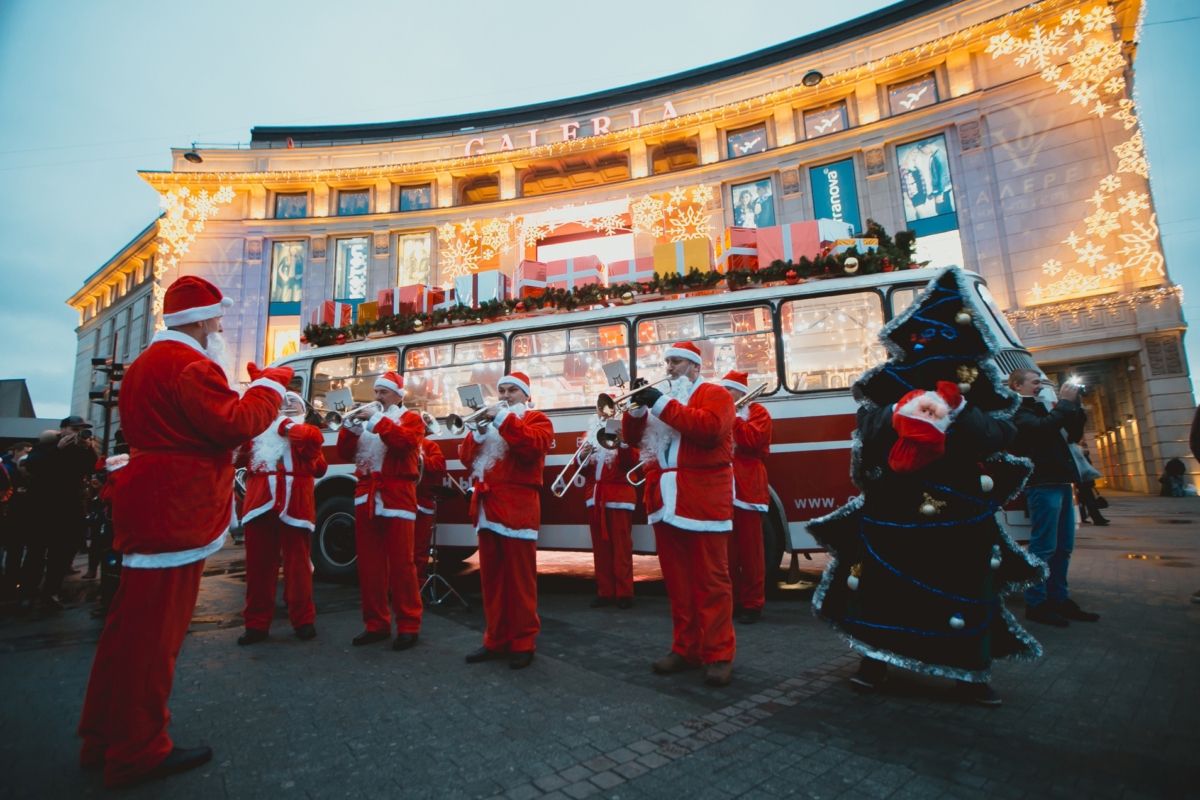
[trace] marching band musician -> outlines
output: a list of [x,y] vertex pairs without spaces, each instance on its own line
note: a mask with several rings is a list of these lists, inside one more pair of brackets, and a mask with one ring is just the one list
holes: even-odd
[[598,444],[597,433],[604,427],[593,417],[593,425],[586,442],[582,459],[586,465],[583,469],[584,487],[593,551],[597,596],[591,603],[592,608],[614,605],[621,609],[631,608],[634,588],[632,554],[632,520],[636,502],[636,489],[626,478],[627,474],[639,461],[639,451],[622,441],[616,449],[606,449]]
[[424,465],[423,478],[416,488],[417,498],[417,517],[414,530],[414,565],[419,582],[425,572],[429,558],[429,551],[433,526],[435,519],[437,499],[433,489],[441,486],[447,472],[446,458],[436,440],[424,439],[422,446]]
[[292,627],[298,639],[308,640],[316,637],[310,556],[311,537],[315,521],[314,480],[324,476],[328,467],[322,454],[323,436],[319,428],[304,423],[306,405],[298,394],[288,391],[275,423],[243,448],[238,464],[248,470],[242,517],[245,526],[246,578],[245,632],[238,640],[239,645],[251,645],[266,639],[274,613],[279,567],[282,556],[285,598]]
[[727,563],[728,536],[732,528],[733,506],[732,431],[735,417],[732,396],[720,386],[700,380],[702,360],[699,348],[689,341],[668,346],[663,355],[671,382],[667,394],[649,386],[631,398],[640,406],[623,415],[623,440],[640,443],[642,461],[646,464],[645,499],[649,520],[654,526],[657,550],[671,606],[673,626],[673,651],[651,665],[657,674],[669,674],[706,666],[706,684],[723,687],[731,681],[736,644],[732,621],[732,595]]
[[532,663],[540,622],[536,613],[537,593],[536,540],[540,523],[540,499],[545,457],[553,443],[553,428],[549,417],[531,407],[529,380],[525,374],[516,371],[498,380],[497,392],[500,402],[484,412],[491,424],[471,432],[461,444],[460,457],[465,468],[470,469],[473,491],[469,514],[478,534],[481,582],[487,626],[482,647],[466,656],[467,664],[508,657],[511,669],[521,669]]
[[286,367],[261,369],[247,364],[251,384],[242,397],[231,388],[227,372],[230,366],[220,318],[231,303],[214,284],[190,275],[175,281],[165,292],[162,318],[168,329],[156,333],[150,346],[127,368],[119,397],[120,418],[130,449],[130,458],[113,487],[114,549],[123,554],[122,577],[95,655],[78,732],[84,741],[79,758],[84,770],[103,770],[106,787],[128,785],[193,769],[211,760],[211,748],[177,749],[166,731],[170,715],[167,707],[176,661],[195,608],[205,558],[223,546],[233,516],[233,449],[269,428],[294,372]]
[[366,629],[352,640],[354,646],[368,645],[391,637],[391,618],[388,607],[388,592],[390,588],[397,635],[392,645],[395,652],[409,649],[417,643],[422,614],[419,583],[413,560],[414,526],[417,514],[416,483],[419,475],[421,447],[426,429],[423,417],[400,404],[405,394],[401,377],[392,371],[377,378],[374,384],[374,402],[347,414],[336,445],[339,458],[356,463],[355,535],[363,619]]
[[[729,538],[728,561],[734,607],[742,624],[753,624],[760,619],[765,597],[765,562],[762,533],[762,516],[769,508],[769,494],[767,470],[763,459],[769,452],[772,435],[772,420],[766,407],[751,401],[738,409],[733,428],[734,451],[733,456],[734,484],[733,533]],[[731,371],[719,382],[730,392],[735,404],[748,393],[748,376],[746,372]]]

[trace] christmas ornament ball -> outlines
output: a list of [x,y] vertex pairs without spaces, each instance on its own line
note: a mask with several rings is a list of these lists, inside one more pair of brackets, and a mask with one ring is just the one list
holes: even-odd
[[516,305],[515,308],[518,313],[524,313],[527,309],[524,303],[519,301]]
[[634,295],[630,290],[625,292],[620,295],[620,300],[623,305],[630,305],[634,303]]
[[418,319],[413,322],[413,332],[418,333],[425,331],[425,324],[423,320]]
[[920,508],[920,513],[926,516],[933,516],[937,514],[937,509],[933,503],[924,503]]
[[857,258],[853,257],[848,257],[843,264],[844,270],[847,274],[853,274],[857,272],[859,267],[859,262]]
[[301,344],[307,344],[308,342],[307,336],[302,335],[299,340]]
[[966,310],[962,310],[955,316],[955,322],[959,325],[964,327],[970,325],[973,318],[970,312]]
[[859,584],[859,578],[853,575],[847,577],[846,583],[848,587],[853,591],[857,591]]
[[994,481],[989,475],[981,475],[980,480],[982,492],[991,492],[994,487]]
[[343,334],[339,333],[336,337],[336,344],[345,344],[347,337]]
[[796,285],[799,281],[799,277],[797,273],[793,270],[789,270],[785,275],[785,280],[788,285]]
[[955,614],[950,618],[949,623],[950,627],[955,630],[962,630],[965,626],[965,621],[961,614]]
[[958,383],[957,386],[961,394],[967,394],[970,390],[972,384],[966,383]]
[[994,555],[990,560],[990,567],[994,570],[999,568],[1001,564],[1001,558]]

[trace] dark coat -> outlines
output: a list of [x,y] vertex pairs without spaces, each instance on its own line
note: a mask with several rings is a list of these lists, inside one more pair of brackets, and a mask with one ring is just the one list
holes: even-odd
[[31,478],[30,489],[34,503],[42,512],[54,516],[84,516],[84,479],[94,471],[97,458],[95,450],[91,447],[83,447],[72,444],[59,448],[56,443],[40,451],[35,447],[26,463]]
[[1034,470],[1027,485],[1074,484],[1082,480],[1067,442],[1059,432],[1065,430],[1069,441],[1074,444],[1082,439],[1087,417],[1082,407],[1072,401],[1060,400],[1052,410],[1047,410],[1042,401],[1034,397],[1024,397],[1013,418],[1018,433],[1010,449],[1012,454],[1029,458],[1034,463]]

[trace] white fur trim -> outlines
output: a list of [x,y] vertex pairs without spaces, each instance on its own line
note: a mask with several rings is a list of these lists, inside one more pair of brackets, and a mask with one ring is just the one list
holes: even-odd
[[417,507],[418,512],[424,514],[428,515],[432,515],[436,513],[436,508],[426,508],[419,505]]
[[152,339],[152,344],[162,342],[172,342],[184,344],[194,349],[207,357],[209,355],[197,340],[190,336],[181,332],[169,330],[156,331]]
[[766,512],[770,509],[767,504],[750,504],[735,498],[733,502],[736,507],[748,510],[752,510],[762,512]]
[[232,300],[224,297],[221,302],[208,306],[191,308],[175,313],[162,315],[162,322],[169,327],[177,327],[223,316],[225,309],[232,306]]
[[222,548],[228,534],[228,529],[220,534],[217,538],[205,546],[189,550],[154,554],[127,553],[123,555],[122,566],[126,568],[145,569],[159,569],[183,566],[203,559]]
[[394,382],[386,378],[386,376],[380,376],[374,383],[373,388],[382,388],[390,390],[398,394],[403,398],[405,394],[405,390]]
[[279,394],[281,401],[287,393],[286,387],[279,383],[273,380],[265,378],[259,378],[250,383],[249,388],[262,387],[270,388]]
[[635,511],[635,504],[626,503],[610,502],[605,504],[605,507],[611,509],[624,510]]
[[[907,417],[925,422],[944,433],[948,430],[953,421],[953,417],[943,397],[932,391],[928,391],[921,395],[917,396],[901,407],[896,408],[895,412]],[[943,407],[947,409],[947,415],[938,420],[932,421],[917,415],[918,402],[923,399],[931,399]]]
[[365,424],[365,430],[370,433],[373,433],[377,425],[384,417],[384,412],[376,412]]
[[[356,447],[355,463],[357,467],[365,468],[370,472],[382,472],[387,447],[379,435],[371,432],[363,432],[359,437]],[[406,410],[401,406],[397,405],[388,408],[383,414],[394,421],[399,420]]]
[[527,397],[531,397],[531,390],[528,384],[515,377],[510,375],[502,377],[497,383],[497,386],[510,385],[518,387],[525,393]]
[[732,530],[732,520],[719,521],[690,519],[676,514],[678,488],[677,481],[678,472],[667,472],[662,474],[659,485],[663,503],[662,509],[649,517],[649,522],[653,524],[660,521],[682,529],[700,532],[726,532]]
[[482,530],[489,530],[499,535],[507,537],[528,540],[536,540],[538,536],[538,529],[511,529],[495,523],[491,523],[487,521],[484,511],[481,504],[479,512],[479,521],[476,526],[477,535]]
[[747,394],[748,390],[748,385],[736,381],[723,379],[719,381],[719,385],[723,386],[724,388],[737,390]]
[[674,357],[683,358],[702,366],[702,360],[700,356],[686,349],[674,347],[670,347],[663,353],[663,358]]
[[661,416],[661,414],[669,402],[673,399],[671,396],[664,394],[658,398],[658,399],[653,405],[650,410],[656,417]]

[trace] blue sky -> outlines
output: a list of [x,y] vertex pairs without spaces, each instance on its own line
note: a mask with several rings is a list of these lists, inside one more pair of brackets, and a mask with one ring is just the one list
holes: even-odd
[[[63,302],[91,274],[158,214],[158,195],[135,174],[137,169],[168,169],[170,146],[247,141],[253,125],[358,123],[462,113],[549,100],[619,86],[722,60],[828,27],[886,5],[872,0],[719,2],[510,3],[483,3],[307,2],[72,2],[9,0],[0,4],[0,279],[0,378],[26,378],[39,417],[66,415],[72,382],[77,314]],[[1148,24],[1136,66],[1152,168],[1153,188],[1170,274],[1185,287],[1189,317],[1200,319],[1200,224],[1196,160],[1188,141],[1196,129],[1195,89],[1185,76],[1200,74],[1199,21],[1196,7],[1194,0],[1148,0]],[[1200,365],[1200,339],[1190,343],[1190,362]]]

